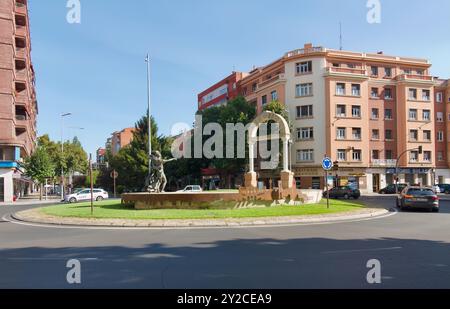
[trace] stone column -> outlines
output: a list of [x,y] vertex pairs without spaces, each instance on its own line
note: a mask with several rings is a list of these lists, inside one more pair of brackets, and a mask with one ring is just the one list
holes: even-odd
[[245,176],[245,187],[250,188],[257,188],[257,176],[255,171],[254,170],[254,154],[255,142],[253,141],[249,141],[249,171]]
[[282,139],[283,143],[283,171],[289,171],[289,140],[286,138],[284,138]]

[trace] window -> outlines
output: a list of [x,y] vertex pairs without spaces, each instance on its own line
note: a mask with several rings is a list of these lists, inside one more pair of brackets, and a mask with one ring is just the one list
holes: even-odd
[[374,129],[373,131],[372,129],[372,140],[379,140],[380,138],[379,130],[378,129]]
[[418,131],[416,130],[410,130],[410,141],[417,141],[418,139]]
[[379,152],[379,150],[372,150],[372,158],[373,160],[377,160],[380,159]]
[[263,95],[265,96],[262,96],[262,105],[268,104],[267,103],[267,95]]
[[418,152],[416,151],[411,151],[410,154],[410,162],[417,162],[418,158]]
[[431,111],[429,110],[423,110],[423,120],[426,121],[431,121]]
[[314,137],[313,128],[311,127],[307,127],[305,128],[301,128],[297,129],[297,139],[300,140],[312,140]]
[[352,157],[353,161],[361,161],[362,159],[361,150],[357,150],[355,149],[352,154]]
[[438,92],[436,95],[436,102],[438,103],[442,103],[443,101],[443,94],[442,92]]
[[359,106],[352,106],[352,117],[357,118],[361,118],[361,107]]
[[305,118],[312,117],[313,115],[313,106],[311,105],[306,105],[304,106],[298,106],[297,109],[297,118]]
[[277,101],[278,99],[278,95],[277,91],[272,91],[271,94],[272,101]]
[[393,158],[393,154],[392,150],[386,150],[385,153],[385,159],[388,160],[392,160]]
[[257,91],[257,83],[253,83],[252,87],[252,91],[255,92]]
[[337,117],[346,117],[346,106],[344,105],[337,105],[337,109],[336,114]]
[[386,100],[390,100],[393,99],[392,89],[390,88],[385,88],[384,91],[385,95],[384,96]]
[[378,88],[373,87],[372,89],[371,87],[371,98],[376,98],[380,97],[378,95]]
[[335,67],[340,67],[340,64],[338,63],[333,63],[332,66]]
[[391,120],[393,119],[392,110],[393,109],[385,109],[385,119],[387,120]]
[[430,101],[430,90],[424,90],[426,89],[422,90],[422,100],[425,101]]
[[306,62],[297,63],[296,66],[296,73],[298,74],[302,74],[311,73],[312,71],[312,61],[308,61]]
[[374,66],[372,66],[371,69],[371,75],[374,76],[378,76],[378,67]]
[[444,155],[442,151],[439,151],[437,154],[437,160],[440,161],[444,161]]
[[424,130],[423,133],[423,137],[424,141],[431,141],[431,131],[429,130]]
[[392,77],[392,68],[390,68],[386,67],[385,70],[385,77]]
[[412,71],[410,70],[412,69],[406,68],[404,69],[403,70],[404,74],[408,74],[407,75],[411,74]]
[[375,120],[379,118],[379,110],[376,108],[372,108],[371,117],[371,119],[375,119]]
[[361,140],[361,128],[353,128],[352,131],[352,136],[354,140]]
[[417,100],[417,89],[410,88],[409,91],[409,100]]
[[423,156],[424,161],[427,162],[431,162],[431,159],[432,155],[431,151],[424,151]]
[[306,83],[304,84],[300,84],[296,86],[296,96],[301,97],[307,96],[311,96],[312,94],[312,83]]
[[314,150],[312,149],[309,149],[305,150],[298,150],[297,153],[297,161],[299,162],[310,161],[308,162],[314,161]]
[[437,112],[436,120],[439,122],[443,122],[443,116],[444,118],[443,112]]
[[418,75],[424,75],[424,70],[418,69],[416,71],[417,76]]
[[356,68],[356,65],[354,63],[350,63],[346,65],[348,66],[347,67],[352,69]]
[[340,127],[338,128],[337,129],[336,138],[341,140],[346,139],[346,128]]
[[385,139],[388,140],[393,140],[392,130],[388,129],[389,130],[385,130]]
[[336,86],[336,95],[345,95],[345,84],[343,83],[337,83]]
[[439,142],[443,142],[444,140],[444,132],[442,131],[438,131],[437,134],[437,141]]
[[346,150],[344,149],[338,149],[337,152],[337,160],[340,161],[346,161]]
[[409,120],[417,120],[417,109],[410,109],[409,112]]
[[361,88],[360,84],[352,84],[352,96],[360,96],[360,86]]

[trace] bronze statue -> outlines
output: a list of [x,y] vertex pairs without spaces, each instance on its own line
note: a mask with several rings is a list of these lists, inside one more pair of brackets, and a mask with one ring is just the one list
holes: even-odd
[[167,184],[167,180],[166,176],[164,172],[164,164],[172,161],[177,160],[175,158],[169,159],[163,159],[161,153],[158,151],[153,151],[151,157],[151,174],[147,176],[145,184],[146,182],[147,191],[153,193],[157,193],[164,192],[165,188]]

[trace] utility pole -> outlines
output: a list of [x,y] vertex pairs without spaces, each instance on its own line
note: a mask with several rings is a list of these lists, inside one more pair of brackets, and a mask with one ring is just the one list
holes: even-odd
[[152,134],[151,123],[151,95],[150,88],[151,90],[150,77],[150,58],[148,52],[145,60],[147,64],[147,91],[148,111],[148,150],[149,148],[148,157],[148,175],[150,180],[151,170],[151,157],[152,149],[151,138]]
[[93,214],[93,203],[94,199],[93,190],[93,176],[92,159],[92,154],[90,154],[89,157],[89,166],[90,182],[91,206],[91,217]]

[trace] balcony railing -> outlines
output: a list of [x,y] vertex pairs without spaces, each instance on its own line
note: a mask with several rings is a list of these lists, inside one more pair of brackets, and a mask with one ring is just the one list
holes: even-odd
[[16,1],[15,6],[15,12],[22,14],[27,14],[27,6],[25,4],[18,1]]
[[258,89],[260,89],[275,82],[280,81],[285,79],[285,74],[279,74],[275,76],[258,84]]
[[372,166],[379,167],[395,167],[397,163],[397,160],[393,159],[372,159],[371,162]]
[[327,67],[327,72],[330,74],[336,73],[340,73],[354,75],[358,75],[367,76],[367,71],[364,69],[355,68],[341,67]]
[[417,81],[426,81],[430,82],[434,81],[434,77],[429,75],[408,74],[407,74],[402,74],[400,75],[396,76],[397,80],[404,81],[408,80]]
[[299,49],[286,53],[286,55],[285,56],[289,58],[292,57],[299,55],[309,54],[312,53],[325,52],[326,50],[325,48],[321,47],[310,47],[312,48],[307,48]]

